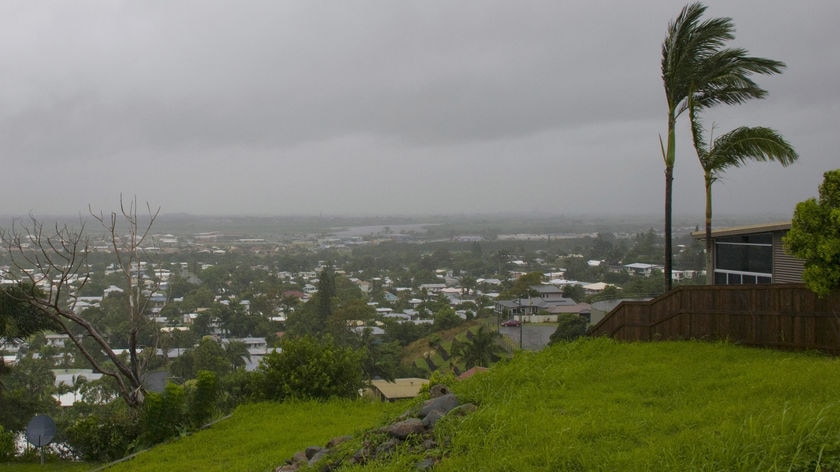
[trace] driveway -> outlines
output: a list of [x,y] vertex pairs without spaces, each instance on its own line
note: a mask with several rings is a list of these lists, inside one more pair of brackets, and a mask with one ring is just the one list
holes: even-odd
[[[534,324],[526,323],[519,327],[508,327],[500,326],[500,333],[510,338],[514,345],[518,347],[521,345],[522,349],[534,351],[540,350],[544,347],[549,344],[550,337],[556,329],[556,325],[550,324]],[[520,333],[522,334],[520,345]]]

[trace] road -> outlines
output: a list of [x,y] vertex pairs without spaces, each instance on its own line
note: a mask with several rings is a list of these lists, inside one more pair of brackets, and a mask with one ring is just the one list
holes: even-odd
[[548,324],[532,324],[526,323],[519,327],[500,327],[500,333],[511,339],[515,346],[520,346],[520,331],[522,335],[521,344],[523,349],[533,351],[540,350],[548,344],[551,335],[556,329],[556,325]]

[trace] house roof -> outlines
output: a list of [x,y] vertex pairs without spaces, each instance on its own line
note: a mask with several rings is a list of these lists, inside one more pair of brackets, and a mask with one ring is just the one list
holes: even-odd
[[476,374],[480,372],[485,372],[489,370],[487,367],[475,366],[464,372],[460,374],[457,378],[461,380],[471,377]]
[[[789,230],[791,227],[791,222],[778,222],[774,223],[771,223],[748,225],[724,228],[714,229],[711,233],[712,238],[758,233],[772,232]],[[705,239],[705,231],[694,231],[690,235],[697,239]]]
[[584,303],[578,303],[580,304],[568,305],[557,305],[546,308],[546,312],[553,314],[558,314],[567,313],[576,314],[584,312],[589,312],[591,309],[591,305]]
[[403,378],[399,379],[395,379],[392,383],[385,380],[371,380],[372,387],[379,391],[386,399],[391,400],[409,398],[413,398],[417,396],[422,386],[428,384],[429,380],[421,378]]

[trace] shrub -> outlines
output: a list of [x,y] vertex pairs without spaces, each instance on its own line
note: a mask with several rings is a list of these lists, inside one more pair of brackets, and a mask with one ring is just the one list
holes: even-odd
[[272,352],[263,359],[258,372],[262,375],[262,392],[265,398],[272,400],[282,400],[286,398],[313,399],[327,399],[333,397],[353,398],[358,396],[358,392],[363,386],[362,356],[351,349],[336,346],[329,337],[319,340],[308,335],[301,338],[293,338],[283,343],[281,352]]
[[588,321],[585,319],[573,314],[564,314],[558,316],[557,327],[555,331],[550,337],[551,344],[563,341],[571,341],[583,336],[586,332]]
[[188,412],[190,423],[193,428],[199,428],[212,417],[218,392],[218,381],[216,376],[213,372],[207,371],[199,371],[196,379],[194,383],[194,388],[191,392]]
[[9,431],[5,431],[1,424],[0,426],[0,461],[8,461],[14,457],[15,453],[15,436],[13,432]]
[[186,416],[186,406],[184,388],[173,383],[169,383],[162,394],[150,393],[146,396],[142,414],[142,420],[143,432],[141,438],[143,443],[149,445],[160,443],[178,434],[185,429],[189,422]]
[[67,427],[65,432],[68,443],[83,460],[98,462],[106,462],[121,458],[128,452],[134,443],[139,433],[137,422],[127,415],[120,415],[107,417],[96,415],[87,415],[79,417]]

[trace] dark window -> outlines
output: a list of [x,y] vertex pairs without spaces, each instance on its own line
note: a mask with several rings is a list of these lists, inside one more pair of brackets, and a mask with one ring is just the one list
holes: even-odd
[[772,274],[772,236],[767,232],[762,234],[723,238],[716,241],[716,269],[745,272]]

